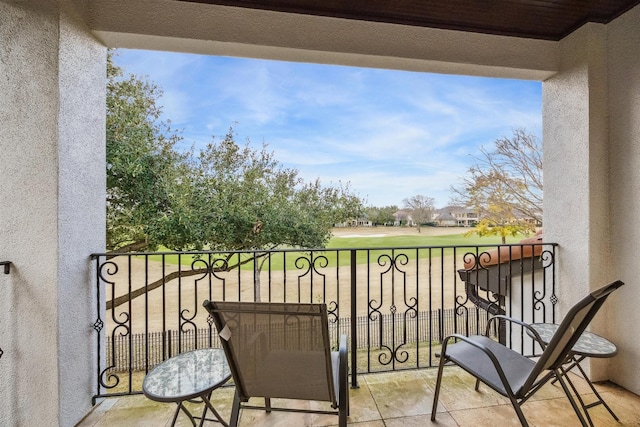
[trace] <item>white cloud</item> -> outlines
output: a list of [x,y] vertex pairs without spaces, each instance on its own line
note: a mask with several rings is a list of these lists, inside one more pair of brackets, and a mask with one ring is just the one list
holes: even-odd
[[443,206],[449,201],[450,189],[466,171],[481,146],[487,147],[497,138],[510,135],[513,129],[522,127],[539,134],[541,127],[541,83],[357,68],[139,51],[126,51],[115,61],[128,71],[147,76],[164,89],[165,94],[161,101],[166,115],[179,128],[184,128],[185,144],[200,146],[209,142],[213,134],[220,139],[232,125],[241,143],[248,137],[256,147],[264,141],[284,166],[296,168],[306,180],[320,178],[323,183],[351,181],[353,189],[374,205],[401,204],[403,199],[420,193],[437,199],[436,203]]

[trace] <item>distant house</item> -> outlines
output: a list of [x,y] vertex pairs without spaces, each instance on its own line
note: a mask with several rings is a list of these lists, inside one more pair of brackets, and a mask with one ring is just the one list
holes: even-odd
[[349,222],[350,227],[372,227],[373,225],[372,221],[367,220],[369,219],[363,218],[357,218],[359,219],[354,219]]
[[537,215],[537,218],[533,218],[529,215],[525,214],[524,212],[518,211],[514,213],[517,219],[528,223],[535,227],[539,227],[542,226],[542,222],[540,218],[542,218],[542,212],[541,210],[538,212],[534,212],[535,215]]
[[448,206],[443,208],[442,208],[435,211],[432,217],[434,222],[439,226],[453,226],[470,227],[475,226],[479,219],[478,213],[473,209],[457,206]]
[[455,217],[449,212],[447,211],[443,211],[445,212],[442,212],[436,217],[435,222],[436,222],[438,226],[450,227],[451,226],[457,226],[457,222]]
[[366,218],[358,218],[356,219],[351,219],[342,223],[333,224],[335,225],[333,226],[339,228],[352,227],[372,227],[373,225],[372,221],[370,221]]
[[413,226],[414,222],[409,212],[404,210],[399,210],[393,214],[394,218],[394,226],[398,226],[402,225]]
[[[439,226],[444,226],[448,227],[452,226],[467,227],[473,227],[481,220],[483,216],[478,214],[474,209],[453,205],[438,209],[432,214],[432,222]],[[542,226],[541,220],[533,218],[520,211],[516,211],[514,214],[516,219],[520,221],[524,221],[529,223],[533,226],[538,227]],[[540,211],[540,218],[542,215]]]

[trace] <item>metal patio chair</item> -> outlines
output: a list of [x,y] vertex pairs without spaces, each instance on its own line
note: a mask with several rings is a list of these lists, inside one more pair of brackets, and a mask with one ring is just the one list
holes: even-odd
[[[269,412],[275,410],[339,415],[339,427],[346,427],[349,407],[347,349],[346,335],[341,337],[339,351],[332,353],[329,341],[328,321],[326,304],[257,303],[247,302],[215,302],[205,301],[204,305],[211,315],[220,336],[236,388],[232,410],[230,426],[235,427],[238,423],[240,409],[261,409]],[[289,408],[278,408],[271,406],[271,398],[311,400],[330,402],[334,411],[301,410]],[[265,399],[265,406],[254,406],[246,404],[253,397]]]
[[[443,340],[431,418],[434,422],[436,418],[436,412],[444,364],[451,363],[459,366],[476,378],[476,391],[481,381],[511,401],[522,426],[528,425],[520,406],[539,390],[548,380],[555,378],[559,381],[582,425],[588,426],[568,388],[564,377],[567,372],[563,367],[572,356],[572,347],[610,294],[625,283],[617,281],[592,292],[571,308],[548,344],[544,345],[538,333],[530,325],[515,319],[501,315],[490,318],[486,330],[486,336],[478,335],[468,337],[457,334],[449,335]],[[519,324],[530,332],[544,349],[537,361],[528,358],[488,337],[492,322],[500,319]]]

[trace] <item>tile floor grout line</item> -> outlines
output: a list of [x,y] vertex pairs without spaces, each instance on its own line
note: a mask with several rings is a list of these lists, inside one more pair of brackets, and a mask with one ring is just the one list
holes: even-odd
[[384,418],[383,418],[379,408],[378,403],[371,390],[371,388],[367,381],[366,377],[361,377],[361,381],[363,380],[365,381],[367,385],[367,389],[375,405],[375,407],[383,426],[386,427],[386,422]]

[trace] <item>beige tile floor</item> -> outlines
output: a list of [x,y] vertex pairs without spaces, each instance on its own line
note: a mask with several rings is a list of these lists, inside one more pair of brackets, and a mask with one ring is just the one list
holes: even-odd
[[[363,375],[359,377],[359,388],[350,390],[351,413],[348,420],[350,426],[359,427],[467,426],[484,427],[519,426],[518,420],[513,409],[506,399],[484,386],[476,393],[473,378],[456,367],[446,367],[437,414],[437,421],[432,424],[430,417],[437,370],[431,369]],[[78,427],[159,426],[169,426],[175,405],[151,401],[141,395],[105,399],[80,423]],[[560,386],[548,384],[523,406],[523,411],[531,426],[580,426],[578,420]],[[610,383],[596,384],[598,391],[620,419],[620,423],[616,422],[601,404],[589,410],[595,426],[640,426],[640,397]],[[243,410],[238,424],[242,427],[337,426],[337,416],[276,412],[268,414],[261,411]],[[225,418],[229,417],[233,391],[232,386],[214,391],[211,401]],[[595,396],[581,378],[571,375],[577,387],[586,402],[592,402]],[[324,409],[320,403],[296,401],[295,406],[305,408]],[[175,426],[192,426],[187,417],[181,414]],[[209,426],[220,425],[216,423],[205,423]],[[284,403],[275,401],[273,406]]]

